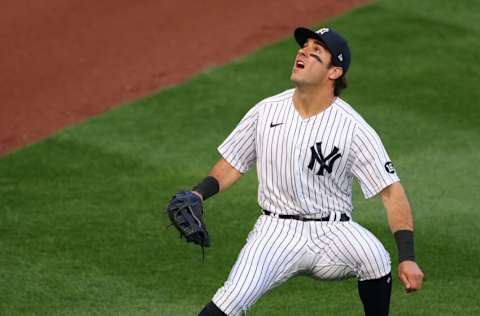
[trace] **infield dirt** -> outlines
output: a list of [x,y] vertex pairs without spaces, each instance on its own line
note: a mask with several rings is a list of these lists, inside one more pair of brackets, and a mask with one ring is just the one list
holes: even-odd
[[167,85],[178,83],[203,69],[224,63],[233,58],[244,55],[272,41],[288,36],[296,26],[309,26],[366,2],[365,0],[352,0],[336,1],[332,0],[274,1],[236,1],[211,0],[204,2],[182,0],[168,1],[142,0],[138,1],[116,0],[89,1],[73,0],[69,1],[51,0],[38,2],[27,0],[8,0],[3,2],[0,14],[0,101],[0,155],[41,139],[59,129],[107,110],[118,104],[152,93]]

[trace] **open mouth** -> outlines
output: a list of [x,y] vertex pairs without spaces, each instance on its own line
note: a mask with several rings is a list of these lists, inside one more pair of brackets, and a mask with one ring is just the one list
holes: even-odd
[[301,69],[305,68],[305,63],[304,65],[303,61],[298,60],[296,63],[296,68],[300,68]]

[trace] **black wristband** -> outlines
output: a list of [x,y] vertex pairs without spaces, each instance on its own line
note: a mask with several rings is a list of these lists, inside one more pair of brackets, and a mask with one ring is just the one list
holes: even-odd
[[413,231],[409,230],[399,230],[394,233],[395,240],[397,245],[399,262],[405,261],[407,260],[411,261],[415,261],[414,248]]
[[195,191],[201,194],[203,198],[203,200],[205,200],[210,197],[219,192],[219,183],[217,179],[212,176],[208,176],[205,178],[198,184],[193,188],[193,191]]

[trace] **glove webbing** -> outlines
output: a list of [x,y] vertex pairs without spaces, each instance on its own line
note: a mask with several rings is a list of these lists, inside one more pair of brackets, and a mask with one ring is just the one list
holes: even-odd
[[[195,214],[192,209],[191,206],[188,206],[188,210],[192,216],[196,221],[200,228],[203,227],[202,224],[202,223],[195,215]],[[205,259],[205,248],[202,244],[201,246],[202,252],[202,261],[206,260]]]
[[[205,248],[204,246],[200,246],[202,251],[202,263],[205,259]],[[164,228],[167,229],[171,227],[174,226],[172,222],[171,224],[169,224]],[[182,239],[182,234],[180,231],[180,239]]]

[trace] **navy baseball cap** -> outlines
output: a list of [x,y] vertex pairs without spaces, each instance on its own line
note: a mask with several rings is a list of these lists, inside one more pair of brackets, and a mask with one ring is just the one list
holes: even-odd
[[307,28],[301,27],[294,30],[294,36],[298,44],[302,47],[307,40],[311,38],[316,39],[324,43],[332,56],[332,61],[333,65],[343,68],[344,75],[346,73],[350,64],[351,58],[350,50],[346,41],[342,36],[333,30],[329,28],[323,28],[315,32]]

